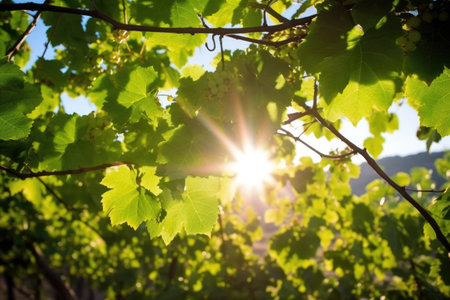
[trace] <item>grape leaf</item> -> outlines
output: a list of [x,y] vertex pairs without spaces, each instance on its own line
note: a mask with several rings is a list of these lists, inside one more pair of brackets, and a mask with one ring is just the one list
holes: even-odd
[[375,136],[367,138],[364,142],[364,146],[368,151],[374,158],[378,157],[378,155],[380,155],[383,149],[383,144],[385,140],[382,136],[377,134]]
[[234,191],[229,178],[213,177],[203,178],[190,176],[186,178],[185,188],[179,200],[171,194],[169,190],[164,190],[161,196],[161,200],[162,206],[166,213],[166,215],[160,223],[154,220],[147,222],[147,227],[151,237],[161,236],[165,243],[168,245],[183,227],[188,234],[204,234],[209,236],[217,219],[219,202],[225,202],[229,201],[230,195],[230,191]]
[[392,102],[396,89],[395,80],[401,69],[401,49],[395,44],[395,40],[401,33],[401,24],[397,18],[392,17],[387,19],[385,23],[377,27],[365,30],[360,26],[354,24],[349,12],[340,6],[334,6],[330,9],[322,11],[311,26],[309,35],[299,48],[298,53],[300,60],[306,71],[319,76],[320,82],[319,89],[328,105],[326,115],[331,121],[335,121],[341,117],[346,116],[354,125],[362,118],[370,115],[374,107],[380,110],[386,110]]
[[450,134],[450,107],[450,69],[445,68],[442,74],[433,81],[429,87],[424,82],[412,77],[408,78],[406,85],[406,94],[411,105],[418,108],[418,112],[421,126],[425,126],[435,128],[441,136],[446,136]]
[[126,222],[135,229],[144,221],[157,218],[160,210],[160,204],[157,199],[145,190],[139,187],[136,182],[137,173],[126,166],[121,166],[114,170],[110,170],[101,182],[101,184],[106,186],[111,189],[104,193],[102,197],[103,210],[109,214],[112,226]]
[[155,174],[156,172],[156,167],[142,167],[141,166],[140,171],[144,173],[141,179],[141,185],[151,192],[155,195],[159,195],[162,191],[159,187],[160,177]]
[[33,121],[25,116],[21,113],[13,110],[14,111],[0,111],[0,139],[4,140],[17,139],[25,137],[29,134]]
[[152,67],[146,68],[138,67],[131,72],[128,79],[123,76],[119,78],[119,89],[120,91],[117,102],[128,108],[135,103],[142,100],[149,101],[154,101],[153,97],[150,97],[148,87],[154,82],[157,77],[156,73]]
[[18,66],[11,63],[0,62],[0,139],[5,140],[24,138],[29,134],[33,121],[26,116],[26,114],[30,113],[42,100],[39,89],[23,80],[24,75],[20,70]]
[[358,1],[351,11],[352,16],[355,22],[360,25],[366,30],[371,28],[377,25],[382,19],[391,9],[393,4],[391,0],[380,0],[376,1],[368,0],[361,0],[363,1]]
[[400,23],[395,19],[390,19],[379,29],[372,29],[367,32],[365,32],[353,49],[350,63],[341,74],[333,74],[336,76],[344,76],[348,75],[349,83],[344,89],[330,104],[327,108],[327,116],[331,121],[335,121],[341,117],[346,116],[355,126],[360,119],[371,115],[374,108],[382,111],[387,109],[391,104],[397,89],[395,79],[401,68],[401,53],[400,48],[395,45],[395,40],[400,32]]
[[186,217],[185,226],[186,232],[190,234],[205,234],[209,235],[213,226],[217,219],[219,199],[221,198],[220,191],[221,193],[221,179],[216,177],[203,178],[197,177],[186,177],[186,189],[182,195],[185,203],[184,208]]

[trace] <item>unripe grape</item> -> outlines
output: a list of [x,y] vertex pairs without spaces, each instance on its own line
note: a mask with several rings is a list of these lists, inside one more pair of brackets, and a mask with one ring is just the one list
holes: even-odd
[[421,19],[419,17],[415,16],[413,17],[412,17],[408,19],[406,24],[410,27],[413,28],[417,28],[419,27],[421,23]]
[[408,51],[414,51],[416,49],[416,45],[411,41],[407,41],[407,43],[405,45],[405,49]]
[[400,37],[396,39],[396,44],[400,46],[402,46],[407,42],[407,38],[404,36],[400,36]]
[[408,39],[413,42],[417,42],[421,39],[421,35],[420,32],[419,32],[415,30],[408,32]]
[[427,11],[422,15],[422,20],[428,23],[431,23],[433,19],[433,14],[432,16],[431,12]]
[[440,13],[438,17],[439,21],[444,22],[448,20],[448,16],[449,17],[447,12],[445,11],[444,11]]
[[91,139],[97,138],[102,135],[102,130],[99,128],[95,128],[91,129],[90,133]]

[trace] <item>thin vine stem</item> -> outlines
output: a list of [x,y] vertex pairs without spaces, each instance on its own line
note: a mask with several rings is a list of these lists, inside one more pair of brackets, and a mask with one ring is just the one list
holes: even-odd
[[338,155],[331,155],[323,153],[304,141],[299,137],[292,134],[292,133],[285,129],[281,128],[282,129],[279,129],[281,135],[287,136],[291,138],[296,141],[301,143],[314,152],[320,156],[320,157],[335,160],[339,160],[353,155],[357,152],[353,150],[349,152]]
[[0,169],[16,177],[21,179],[32,178],[47,176],[57,176],[66,175],[79,174],[88,172],[93,171],[100,170],[115,166],[128,165],[138,165],[133,162],[114,162],[112,163],[108,163],[91,167],[87,167],[83,168],[67,170],[57,171],[44,171],[34,172],[30,171],[30,173],[22,173],[15,170],[6,166],[0,165]]

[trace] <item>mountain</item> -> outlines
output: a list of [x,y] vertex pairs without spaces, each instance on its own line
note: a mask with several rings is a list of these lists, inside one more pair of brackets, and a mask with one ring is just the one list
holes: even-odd
[[[417,167],[424,167],[433,170],[432,179],[436,184],[437,187],[441,186],[445,181],[437,172],[434,164],[435,160],[444,156],[445,152],[441,152],[431,153],[424,152],[417,154],[403,157],[399,156],[388,157],[378,160],[377,162],[389,176],[392,176],[399,172],[404,172],[409,173],[412,168]],[[357,195],[362,195],[365,191],[366,185],[372,181],[380,178],[366,162],[361,165],[361,170],[360,177],[356,179],[352,179],[350,182],[352,188],[352,192]]]

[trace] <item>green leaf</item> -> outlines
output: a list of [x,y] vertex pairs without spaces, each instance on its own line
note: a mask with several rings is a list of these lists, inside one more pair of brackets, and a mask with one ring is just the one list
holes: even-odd
[[152,219],[156,219],[160,210],[160,205],[157,199],[143,189],[138,186],[136,182],[136,171],[130,169],[126,166],[121,166],[116,169],[109,170],[100,184],[102,184],[111,189],[102,195],[103,210],[110,216],[112,226],[126,222],[135,229],[143,222]]
[[375,135],[374,137],[370,137],[365,140],[364,142],[364,146],[368,151],[374,158],[378,157],[381,153],[383,149],[383,144],[385,140],[381,135]]
[[349,12],[341,6],[336,5],[331,8],[320,12],[316,21],[311,25],[309,35],[299,47],[298,54],[302,65],[306,71],[320,77],[319,91],[329,105],[326,110],[326,114],[330,121],[335,121],[344,116],[356,125],[360,119],[370,115],[374,108],[381,110],[386,110],[392,102],[396,91],[395,81],[401,70],[401,50],[395,43],[396,38],[401,34],[401,24],[397,18],[391,17],[381,26],[364,30],[360,25],[355,26]]
[[26,117],[22,113],[12,110],[14,111],[0,111],[0,139],[5,140],[18,139],[26,137],[29,133],[33,122],[32,120]]
[[402,172],[398,172],[392,179],[399,185],[401,186],[405,186],[409,185],[411,181],[409,175],[406,173]]
[[344,116],[348,118],[355,126],[360,119],[371,115],[374,108],[382,111],[388,109],[394,98],[397,89],[395,81],[401,68],[401,52],[399,47],[395,43],[395,39],[400,35],[400,22],[396,19],[389,19],[380,29],[371,29],[363,35],[354,47],[347,66],[342,66],[340,74],[334,74],[334,76],[343,76],[349,78],[349,83],[344,89],[330,104],[327,108],[327,115],[330,120],[334,121]]
[[407,75],[417,75],[421,81],[422,80],[429,84],[444,71],[444,68],[450,68],[450,57],[448,54],[450,47],[450,21],[447,17],[447,21],[439,21],[430,23],[422,21],[421,26],[417,29],[421,35],[420,41],[414,45],[418,48],[406,55],[404,65],[404,70]]
[[182,199],[176,199],[169,190],[164,190],[160,197],[162,206],[166,213],[164,218],[160,223],[153,221],[147,222],[147,226],[151,237],[161,236],[165,243],[168,245],[183,227],[188,234],[204,234],[209,236],[216,221],[219,210],[219,203],[229,201],[230,193],[233,189],[230,178],[213,177],[203,178],[190,176],[186,178],[185,189],[180,198]]
[[219,199],[223,198],[220,196],[221,188],[221,179],[216,177],[203,178],[195,177],[187,177],[185,189],[182,196],[185,203],[184,208],[186,216],[185,225],[186,232],[189,234],[204,234],[209,235],[215,222],[217,221]]
[[408,78],[406,88],[406,93],[409,102],[413,107],[417,107],[421,126],[425,126],[435,128],[441,136],[446,136],[450,134],[450,107],[450,69],[445,68],[442,74],[433,81],[429,87],[423,82],[418,79],[411,77]]
[[380,220],[381,236],[387,241],[390,248],[392,252],[397,259],[401,259],[403,254],[402,246],[401,241],[401,236],[396,219],[388,215],[384,215]]
[[141,185],[151,192],[155,195],[159,195],[162,191],[158,186],[161,178],[155,174],[156,172],[156,167],[141,167],[140,170],[143,174],[142,178],[141,179]]
[[0,61],[0,139],[5,140],[18,139],[26,137],[30,132],[33,121],[27,117],[25,115],[31,112],[42,100],[39,90],[34,86],[24,81],[24,75],[16,65]]
[[23,74],[18,66],[14,64],[0,61],[0,87],[1,89],[8,88],[8,89],[15,88],[19,88],[23,86]]
[[372,28],[378,24],[382,18],[386,16],[392,8],[393,2],[390,0],[379,0],[375,1],[369,0],[361,0],[363,1],[358,1],[356,5],[352,8],[351,13],[353,18],[356,23],[361,25],[365,31]]
[[117,102],[128,108],[135,103],[142,100],[145,101],[154,101],[154,99],[151,95],[152,91],[149,91],[149,86],[154,82],[157,77],[156,73],[152,67],[146,68],[138,67],[130,73],[129,78],[123,78],[125,77],[119,78],[119,90],[120,90]]

